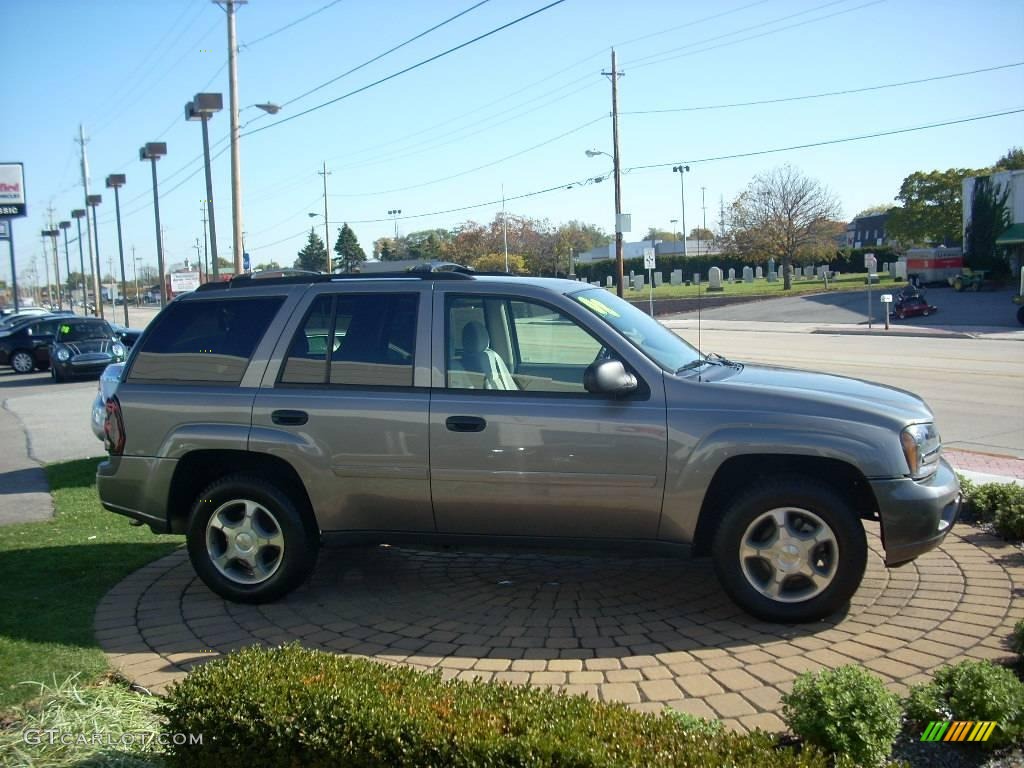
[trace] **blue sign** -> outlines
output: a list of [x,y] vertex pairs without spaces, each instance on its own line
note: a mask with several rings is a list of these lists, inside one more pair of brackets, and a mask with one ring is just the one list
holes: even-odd
[[243,269],[248,272],[250,269],[251,262],[250,260],[250,256],[247,252],[243,252]]

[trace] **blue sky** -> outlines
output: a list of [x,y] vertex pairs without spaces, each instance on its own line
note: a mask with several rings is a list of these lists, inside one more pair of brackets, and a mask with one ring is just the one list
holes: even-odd
[[[585,157],[588,147],[611,152],[609,57],[613,45],[619,56],[622,167],[689,161],[686,183],[686,228],[701,223],[701,187],[705,187],[708,224],[717,221],[720,196],[728,202],[757,174],[788,161],[833,189],[848,218],[866,205],[891,201],[905,175],[916,170],[987,166],[1013,144],[1024,144],[1024,113],[881,138],[730,160],[701,160],[966,118],[1024,107],[1024,66],[909,86],[767,105],[649,114],[627,114],[801,96],[939,76],[1024,61],[1024,2],[1009,0],[919,2],[915,0],[740,0],[719,4],[568,0],[501,32],[395,79],[274,127],[272,123],[357,89],[544,6],[549,0],[491,0],[411,44],[303,98],[298,96],[475,4],[478,0],[374,3],[342,0],[280,32],[283,27],[329,4],[329,0],[251,0],[238,13],[240,105],[269,101],[287,105],[275,118],[250,107],[242,110],[243,133],[261,128],[241,141],[244,230],[254,264],[272,259],[291,264],[312,223],[322,233],[323,189],[318,170],[326,160],[332,242],[340,222],[349,221],[367,252],[374,239],[394,231],[387,210],[401,208],[400,232],[492,219],[504,188],[509,212],[553,221],[583,220],[613,231],[613,189],[610,181],[563,187],[610,171],[610,159]],[[117,248],[112,195],[102,185],[107,173],[126,173],[122,202],[125,245],[150,265],[156,263],[149,166],[138,161],[138,148],[147,141],[167,141],[169,154],[158,163],[167,263],[172,267],[195,255],[194,241],[202,236],[201,200],[205,198],[199,124],[184,121],[183,106],[199,90],[227,92],[225,16],[210,0],[52,0],[2,0],[7,62],[0,160],[24,162],[30,215],[15,221],[19,276],[39,257],[50,204],[59,220],[83,204],[76,139],[80,121],[87,132],[92,191],[103,194],[99,237],[104,269]],[[633,215],[633,237],[680,218],[679,178],[669,167],[631,170],[623,175],[623,209]],[[226,150],[213,163],[220,255],[231,258],[230,161]],[[227,147],[229,120],[225,110],[209,123],[215,153]],[[0,248],[0,278],[10,278],[7,250]],[[513,199],[552,186],[556,191]]]

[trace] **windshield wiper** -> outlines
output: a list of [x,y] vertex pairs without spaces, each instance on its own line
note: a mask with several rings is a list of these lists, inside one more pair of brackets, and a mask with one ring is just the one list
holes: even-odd
[[697,368],[704,365],[719,364],[715,362],[702,357],[701,358],[697,358],[685,364],[676,370],[676,374]]
[[712,352],[706,356],[709,360],[713,359],[721,364],[731,367],[742,368],[743,364],[732,361],[717,353]]

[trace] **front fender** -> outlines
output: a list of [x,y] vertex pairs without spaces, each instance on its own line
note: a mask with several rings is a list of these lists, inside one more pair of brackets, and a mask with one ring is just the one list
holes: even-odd
[[893,461],[903,461],[897,441],[893,440],[892,451],[880,450],[879,440],[870,438],[867,434],[843,434],[831,429],[766,427],[762,424],[721,428],[706,435],[690,451],[686,450],[685,441],[678,441],[674,451],[670,445],[669,469],[659,538],[676,542],[689,543],[693,541],[704,499],[719,468],[729,459],[750,455],[795,456],[837,460],[853,466],[867,477],[892,477]]

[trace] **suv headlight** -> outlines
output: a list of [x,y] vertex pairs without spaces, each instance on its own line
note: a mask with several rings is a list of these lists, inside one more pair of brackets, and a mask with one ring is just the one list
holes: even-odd
[[126,354],[126,349],[124,345],[119,342],[117,342],[112,345],[112,352],[114,357],[120,360],[124,358]]
[[933,423],[909,425],[900,434],[903,451],[911,474],[914,479],[922,479],[934,473],[937,469],[941,445],[940,437]]
[[70,359],[70,352],[66,348],[62,348],[57,351],[56,356],[59,361],[64,362]]

